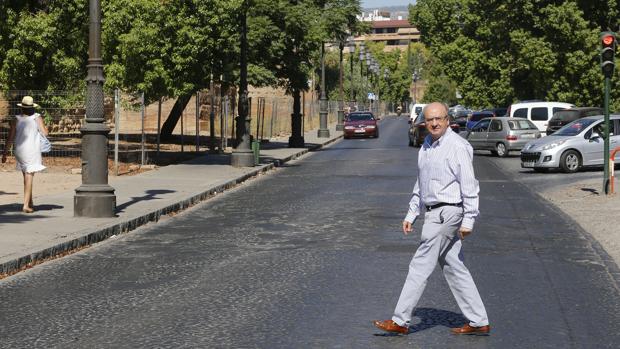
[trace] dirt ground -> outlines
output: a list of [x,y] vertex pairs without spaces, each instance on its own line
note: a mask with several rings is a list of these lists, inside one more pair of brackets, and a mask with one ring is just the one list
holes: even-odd
[[[49,167],[43,172],[35,174],[33,190],[34,202],[36,203],[37,196],[54,194],[60,192],[71,190],[77,188],[81,183],[81,174],[71,174],[71,169],[80,167],[80,158],[75,158],[64,162],[60,161],[48,161],[52,164],[48,164],[44,159],[44,165]],[[15,203],[22,203],[23,197],[23,177],[21,172],[15,170],[15,158],[9,157],[6,163],[0,165],[0,205]]]
[[620,267],[620,230],[616,225],[616,217],[620,211],[620,186],[616,179],[616,194],[610,195],[605,195],[602,191],[602,178],[581,181],[572,185],[541,193],[541,195],[563,211],[577,222],[580,226],[594,237],[614,260]]
[[[43,171],[35,174],[33,189],[34,203],[38,196],[46,195],[50,195],[61,192],[73,190],[81,185],[81,159],[78,157],[45,157],[42,162],[47,168]],[[15,158],[9,156],[6,163],[0,165],[0,205],[16,203],[22,203],[23,197],[23,177],[21,173],[15,169]],[[174,163],[178,163],[189,159],[195,156],[195,153],[190,152],[184,153],[173,153],[162,153],[158,161],[151,161],[150,165],[142,167],[136,163],[119,163],[118,172],[120,176],[136,175],[160,166],[165,166]],[[113,160],[108,160],[109,175],[114,176],[116,172]]]

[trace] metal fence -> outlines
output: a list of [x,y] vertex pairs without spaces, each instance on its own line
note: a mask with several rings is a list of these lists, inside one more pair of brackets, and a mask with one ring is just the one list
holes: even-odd
[[[130,164],[165,164],[211,149],[218,151],[230,151],[235,135],[237,108],[235,94],[227,94],[215,89],[197,93],[189,100],[170,137],[164,141],[159,138],[160,131],[175,103],[176,99],[163,99],[155,103],[145,104],[143,95],[122,93],[118,90],[112,95],[105,95],[105,120],[111,130],[109,137],[109,153],[110,167],[113,173],[123,172],[123,166]],[[52,143],[52,151],[45,154],[47,164],[64,164],[80,167],[81,145],[80,129],[85,119],[85,93],[80,91],[11,91],[0,92],[0,146],[2,150],[6,147],[10,121],[20,110],[17,105],[25,95],[31,95],[40,106],[37,110],[43,117],[49,131],[49,138]],[[256,139],[267,140],[289,137],[291,131],[292,98],[288,96],[254,96],[250,98],[251,135]],[[313,99],[309,94],[305,94],[302,102],[303,132],[319,128],[319,101]],[[328,105],[328,124],[337,123],[338,102],[330,101]]]

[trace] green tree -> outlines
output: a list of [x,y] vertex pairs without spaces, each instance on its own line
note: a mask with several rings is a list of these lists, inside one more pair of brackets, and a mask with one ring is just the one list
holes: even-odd
[[[463,96],[463,102],[474,107],[482,107],[508,104],[516,100],[533,98],[571,102],[580,105],[602,105],[602,78],[598,64],[598,35],[601,28],[613,23],[613,14],[617,14],[619,5],[613,2],[510,0],[506,1],[490,0],[420,0],[410,8],[410,21],[420,29],[423,41],[429,46],[441,73],[454,83]],[[615,97],[620,97],[620,90],[615,89]]]

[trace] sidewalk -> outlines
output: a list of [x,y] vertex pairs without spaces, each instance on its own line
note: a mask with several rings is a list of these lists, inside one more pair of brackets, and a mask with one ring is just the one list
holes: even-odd
[[286,140],[266,143],[261,145],[261,158],[260,165],[249,168],[235,168],[229,165],[231,154],[205,155],[181,164],[166,166],[134,176],[120,177],[110,177],[110,184],[115,190],[117,210],[117,217],[105,218],[77,218],[73,216],[73,198],[75,193],[73,189],[56,194],[37,197],[35,204],[37,211],[31,215],[22,213],[20,204],[0,206],[0,279],[37,264],[75,251],[119,234],[126,233],[150,222],[158,221],[161,216],[180,211],[225,190],[233,187],[256,175],[270,170],[311,150],[317,149],[340,138],[343,134],[332,125],[329,138],[317,138],[317,129],[304,133],[306,148],[289,148]]

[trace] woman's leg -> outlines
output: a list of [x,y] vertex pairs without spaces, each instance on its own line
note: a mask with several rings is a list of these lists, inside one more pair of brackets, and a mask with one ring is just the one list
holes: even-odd
[[32,189],[33,179],[34,173],[29,173],[23,172],[24,180],[24,202],[23,211],[27,213],[29,213],[33,212],[33,208],[30,205],[32,201]]

